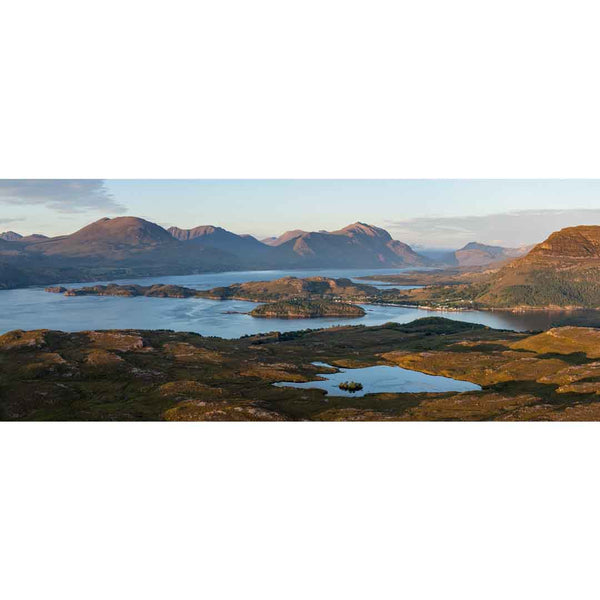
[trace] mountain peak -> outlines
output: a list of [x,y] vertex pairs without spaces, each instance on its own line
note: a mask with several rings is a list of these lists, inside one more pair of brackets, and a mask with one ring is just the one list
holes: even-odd
[[473,241],[468,243],[462,248],[458,251],[473,250],[481,250],[486,251],[492,249],[501,249],[501,246],[494,246]]
[[462,267],[477,267],[484,266],[521,256],[526,252],[526,249],[505,248],[500,246],[494,246],[476,242],[470,242],[460,249],[453,253],[455,263]]
[[543,242],[534,247],[530,252],[530,256],[534,257],[538,256],[574,258],[596,258],[600,257],[600,226],[576,226],[562,229],[553,233]]
[[237,255],[242,261],[253,260],[261,260],[266,259],[266,255],[269,251],[269,247],[250,235],[239,235],[231,232],[221,227],[210,225],[204,225],[189,229],[181,229],[177,227],[170,227],[168,231],[172,237],[191,246],[207,248],[211,248]]
[[171,227],[167,230],[173,237],[181,241],[187,241],[206,236],[212,235],[217,233],[235,235],[220,227],[217,227],[213,225],[202,225],[189,229],[184,229],[177,227]]
[[162,243],[171,240],[171,237],[167,231],[158,225],[138,217],[126,216],[125,217],[107,218],[103,218],[81,229],[69,237],[73,240],[90,241],[101,241],[124,243],[132,245],[148,243]]
[[0,233],[0,239],[2,239],[6,241],[17,241],[23,238],[23,236],[13,231],[5,231],[7,232]]
[[384,229],[361,222],[356,222],[332,233],[348,235],[358,235],[391,240],[392,238],[390,234]]
[[270,238],[262,241],[264,243],[271,246],[279,246],[292,239],[294,239],[306,234],[309,233],[303,230],[297,229],[293,230],[287,231],[278,237],[274,238]]

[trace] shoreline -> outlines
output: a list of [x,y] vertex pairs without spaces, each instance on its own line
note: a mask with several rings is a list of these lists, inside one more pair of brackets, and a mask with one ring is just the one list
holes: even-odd
[[[563,307],[554,305],[546,307],[530,307],[526,306],[510,307],[485,307],[481,306],[464,308],[456,307],[438,307],[430,305],[423,305],[404,303],[396,303],[359,300],[349,300],[342,298],[325,300],[334,303],[342,302],[358,306],[380,306],[421,310],[433,312],[451,313],[472,312],[493,312],[519,314],[539,312],[558,313],[571,313],[592,311],[596,312],[600,311],[600,307],[590,308],[574,306]],[[205,295],[209,290],[197,290],[190,288],[199,293],[188,296],[155,296],[161,299],[169,298],[176,299],[195,299],[208,300],[216,302],[231,301],[247,302],[257,304],[270,304],[282,301],[278,299],[252,299],[247,297],[233,296],[223,298]],[[135,297],[147,297],[142,294],[132,296],[117,294],[98,294],[81,294],[81,296],[112,297],[130,298]],[[69,297],[78,297],[78,294],[69,294],[70,289],[66,289],[66,293],[51,290],[53,286],[49,286],[43,290],[47,293],[55,293]],[[320,318],[318,317],[286,317],[290,318]],[[351,319],[360,317],[347,317]]]
[[[115,278],[87,279],[76,279],[67,278],[59,281],[53,280],[37,283],[30,283],[22,285],[0,285],[0,292],[23,289],[33,289],[64,285],[91,284],[104,285],[110,283],[117,283],[121,281],[126,281],[165,277],[188,277],[196,275],[212,275],[233,273],[271,273],[275,272],[288,273],[308,271],[341,270],[350,271],[354,267],[328,266],[299,266],[288,268],[261,268],[253,269],[249,268],[213,270],[174,274],[170,273],[121,276]],[[396,267],[377,266],[366,268],[358,267],[357,270],[371,270],[424,271],[428,271],[432,267]],[[362,279],[359,275],[356,279]]]
[[592,311],[596,312],[600,311],[600,307],[589,308],[585,307],[563,307],[559,306],[539,307],[534,307],[522,306],[510,308],[492,307],[483,307],[483,306],[468,308],[458,308],[438,307],[427,305],[404,304],[388,303],[370,303],[364,302],[365,305],[378,306],[385,306],[416,309],[420,309],[428,311],[443,312],[505,312],[517,314],[520,313],[543,312],[555,312],[559,313],[570,312],[583,312]]

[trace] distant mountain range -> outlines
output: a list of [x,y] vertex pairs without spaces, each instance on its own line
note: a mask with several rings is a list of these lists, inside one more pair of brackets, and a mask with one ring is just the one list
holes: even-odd
[[258,264],[264,263],[268,266],[272,264],[270,258],[272,251],[270,247],[249,235],[237,235],[222,228],[210,225],[196,227],[192,229],[182,229],[175,227],[168,228],[168,232],[176,239],[186,244],[188,250],[195,247],[212,248],[234,255],[237,261],[250,262],[254,261]]
[[39,235],[24,237],[13,231],[0,235],[0,288],[59,282],[96,280],[112,278],[248,269],[343,268],[417,267],[433,265],[431,260],[415,252],[410,246],[392,238],[386,230],[363,223],[355,223],[335,232],[288,232],[269,245],[249,235],[237,235],[222,228],[209,225],[186,229],[173,227],[167,230],[156,224],[137,217],[119,217],[113,219],[103,218],[70,235],[48,238]]
[[8,231],[6,232],[0,233],[0,239],[7,241],[19,241],[23,236],[13,231]]
[[470,242],[459,250],[442,253],[438,252],[430,256],[434,257],[435,262],[442,263],[451,266],[455,266],[467,268],[487,266],[516,258],[524,255],[531,250],[534,246],[526,246],[519,248],[507,248],[483,244],[476,242]]
[[593,305],[596,295],[600,304],[600,264],[600,227],[592,226],[568,228],[555,233],[528,252],[529,248],[510,249],[473,242],[456,251],[432,259],[417,252],[408,245],[392,238],[386,230],[359,221],[333,232],[292,230],[278,237],[260,241],[250,235],[238,235],[222,228],[209,225],[186,229],[172,227],[168,230],[156,224],[137,217],[103,218],[70,235],[48,238],[42,235],[22,236],[12,231],[0,234],[0,288],[74,281],[91,281],[132,277],[191,274],[210,271],[317,268],[391,268],[457,266],[465,269],[487,267],[496,268],[493,278],[480,302],[492,306],[539,305]]
[[455,255],[459,266],[463,267],[478,266],[483,266],[520,257],[526,255],[533,247],[533,245],[525,246],[517,248],[508,248],[497,246],[493,246],[482,244],[476,242],[472,242],[455,252]]
[[45,235],[35,234],[27,236],[23,236],[13,231],[8,231],[6,232],[0,233],[0,239],[7,241],[22,241],[26,242],[33,241],[40,241],[45,239],[49,239]]
[[409,245],[393,239],[386,230],[363,223],[357,222],[337,231],[329,232],[322,231],[316,232],[293,231],[285,233],[270,244],[278,262],[294,267],[318,267],[322,266],[346,268],[363,268],[428,266],[432,264],[431,260],[417,253]]

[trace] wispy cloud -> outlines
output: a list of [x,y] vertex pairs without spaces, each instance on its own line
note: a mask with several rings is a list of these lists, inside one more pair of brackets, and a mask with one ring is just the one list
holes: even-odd
[[0,225],[5,225],[9,224],[23,221],[25,219],[19,218],[0,218]]
[[53,210],[64,213],[73,213],[89,211],[112,213],[122,213],[126,211],[126,207],[115,200],[112,194],[107,189],[103,179],[46,179],[14,180],[2,179],[0,183],[0,203],[20,206],[33,205],[45,206]]
[[424,247],[436,247],[457,248],[469,242],[473,241],[509,247],[516,247],[541,242],[551,233],[565,227],[580,225],[600,225],[600,209],[569,209],[559,210],[549,209],[547,210],[527,210],[478,216],[424,217],[398,221],[389,221],[385,224],[395,238]]

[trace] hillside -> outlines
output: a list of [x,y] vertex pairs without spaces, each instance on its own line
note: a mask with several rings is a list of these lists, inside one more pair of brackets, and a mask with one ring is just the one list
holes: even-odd
[[278,237],[273,237],[262,240],[263,243],[273,247],[279,246],[288,241],[296,238],[300,236],[309,233],[300,229],[288,231]]
[[81,281],[167,274],[184,274],[214,270],[226,270],[238,267],[240,262],[235,256],[213,248],[189,247],[175,239],[163,228],[146,220],[135,217],[121,217],[112,219],[101,219],[69,235],[49,238],[38,235],[20,239],[16,242],[0,241],[0,289],[30,285],[44,285],[58,282]]
[[567,307],[600,308],[600,226],[581,226],[563,229],[552,234],[548,239],[534,247],[529,254],[506,265],[490,278],[488,290],[476,300],[482,304],[494,307]]
[[407,302],[437,307],[454,308],[547,309],[558,308],[579,309],[600,309],[600,226],[582,226],[567,228],[554,233],[548,239],[534,247],[527,255],[503,265],[496,266],[492,265],[486,271],[472,272],[468,277],[456,278],[456,285],[433,284],[423,289],[407,291]]
[[393,239],[386,230],[359,222],[333,232],[301,232],[286,241],[282,241],[274,246],[280,261],[286,262],[291,266],[316,267],[326,266],[337,267],[373,268],[384,267],[425,266],[431,264],[430,260],[416,253],[408,245]]
[[257,264],[270,266],[272,253],[270,248],[250,235],[238,235],[219,227],[209,226],[200,226],[190,229],[182,229],[175,227],[168,228],[168,232],[176,239],[184,243],[188,247],[203,247],[216,249],[236,256],[240,265]]
[[130,253],[142,253],[159,248],[168,248],[174,246],[174,241],[171,235],[163,228],[153,223],[137,217],[120,217],[115,219],[104,218],[89,225],[68,236],[63,236],[39,242],[29,247],[34,251],[47,255],[58,255],[75,257],[80,256],[96,256],[102,258],[121,258]]

